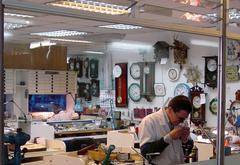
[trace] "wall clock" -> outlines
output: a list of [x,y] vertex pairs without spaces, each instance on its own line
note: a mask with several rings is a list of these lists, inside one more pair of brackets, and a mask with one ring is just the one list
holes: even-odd
[[174,90],[174,96],[183,95],[189,97],[190,93],[190,88],[187,84],[183,83],[181,83],[177,85]]
[[194,123],[204,123],[205,121],[205,104],[202,104],[201,101],[201,95],[205,93],[204,92],[202,88],[196,85],[197,86],[192,87],[190,90],[191,101],[193,106],[191,114],[191,121]]
[[80,78],[83,76],[83,69],[82,71],[83,61],[79,58],[77,58],[76,61],[75,69],[77,72],[77,77]]
[[99,80],[92,79],[91,82],[91,92],[92,96],[97,97],[99,97],[100,93],[99,82]]
[[237,59],[239,57],[240,53],[240,41],[228,39],[227,46],[227,59],[231,61],[233,61]]
[[167,74],[170,80],[171,81],[175,81],[179,79],[179,70],[176,68],[170,68],[169,70],[168,68]]
[[127,72],[128,66],[127,68],[127,63],[119,63],[117,64],[116,64],[114,68],[115,68],[113,72],[115,72],[114,75],[116,76],[115,79],[115,101],[116,107],[127,107],[128,103],[128,97],[127,80],[128,82],[127,76]]
[[239,68],[236,64],[236,66],[232,65],[234,66],[226,66],[226,81],[234,81],[239,80],[239,71],[238,73]]
[[164,83],[155,83],[154,86],[155,95],[158,96],[165,96],[166,95],[166,91]]
[[90,66],[90,77],[92,78],[96,78],[94,79],[98,78],[98,60],[94,59],[91,59],[89,63],[91,64],[89,64]]
[[218,107],[218,105],[217,98],[213,98],[210,102],[209,107],[210,112],[215,115],[217,115]]
[[136,102],[140,101],[141,97],[140,90],[140,85],[136,83],[132,83],[129,88],[128,91],[129,89],[129,96],[132,101]]
[[84,69],[84,73],[86,74],[84,74],[87,79],[89,76],[89,58],[86,58],[84,61],[84,66],[83,64]]
[[115,65],[113,69],[113,74],[114,78],[117,78],[121,76],[122,74],[122,69],[120,65]]
[[73,71],[75,70],[76,60],[75,58],[70,58],[69,61],[68,66],[68,70]]
[[210,87],[214,88],[217,87],[217,69],[218,61],[217,56],[208,56],[203,58],[205,58],[205,84]]
[[140,74],[141,76],[140,72],[141,74],[141,69],[139,63],[133,63],[130,67],[130,74],[133,79],[140,79]]

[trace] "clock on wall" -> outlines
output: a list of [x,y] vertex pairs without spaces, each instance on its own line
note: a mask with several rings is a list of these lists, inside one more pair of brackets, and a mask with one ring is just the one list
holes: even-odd
[[140,79],[141,71],[140,64],[138,63],[133,63],[130,67],[130,74],[133,79]]
[[98,78],[98,60],[95,59],[91,59],[89,63],[90,63],[90,77],[95,79]]
[[174,96],[183,95],[189,97],[190,93],[190,88],[187,84],[183,83],[181,83],[177,85],[174,90]]
[[227,42],[227,58],[229,61],[233,61],[237,59],[240,55],[240,41],[228,39]]
[[119,63],[114,65],[113,74],[115,78],[115,101],[116,107],[127,107],[128,103],[128,97],[127,80],[128,82],[127,72],[128,66],[127,68],[127,63]]
[[217,98],[213,98],[210,102],[209,107],[210,112],[215,115],[217,115],[218,109],[218,103]]
[[140,101],[141,97],[140,90],[140,85],[136,83],[132,83],[129,87],[128,91],[129,89],[129,96],[132,101],[136,102]]
[[215,88],[217,87],[217,75],[218,61],[217,56],[208,56],[204,57],[205,59],[205,84],[210,87]]
[[203,94],[204,96],[204,92],[202,88],[196,85],[197,86],[192,87],[190,90],[190,96],[193,108],[192,107],[191,117],[191,121],[194,123],[204,123],[205,121],[205,103],[201,103],[201,98]]
[[158,96],[165,96],[166,95],[166,91],[164,83],[155,83],[154,86],[155,95]]
[[168,77],[170,80],[171,81],[175,81],[179,79],[179,70],[176,68],[169,68],[167,72]]

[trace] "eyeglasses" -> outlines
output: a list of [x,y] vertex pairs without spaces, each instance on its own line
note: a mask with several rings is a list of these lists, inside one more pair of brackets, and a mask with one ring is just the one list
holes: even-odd
[[178,112],[174,112],[179,121],[180,122],[182,122],[187,118],[179,116],[177,113]]

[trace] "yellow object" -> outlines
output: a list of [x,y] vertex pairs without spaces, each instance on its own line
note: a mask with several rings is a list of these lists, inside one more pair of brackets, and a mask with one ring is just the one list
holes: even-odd
[[[96,161],[103,161],[104,160],[106,155],[105,154],[102,150],[97,150],[99,149],[95,150],[89,150],[88,153],[88,157],[93,160]],[[110,159],[113,160],[117,159],[117,153],[113,153],[110,155]]]

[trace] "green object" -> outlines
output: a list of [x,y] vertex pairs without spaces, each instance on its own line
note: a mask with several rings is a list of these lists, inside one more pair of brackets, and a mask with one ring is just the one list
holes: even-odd
[[110,145],[107,151],[106,156],[103,162],[103,165],[110,165],[111,163],[110,157],[111,153],[115,148],[115,146],[114,145]]

